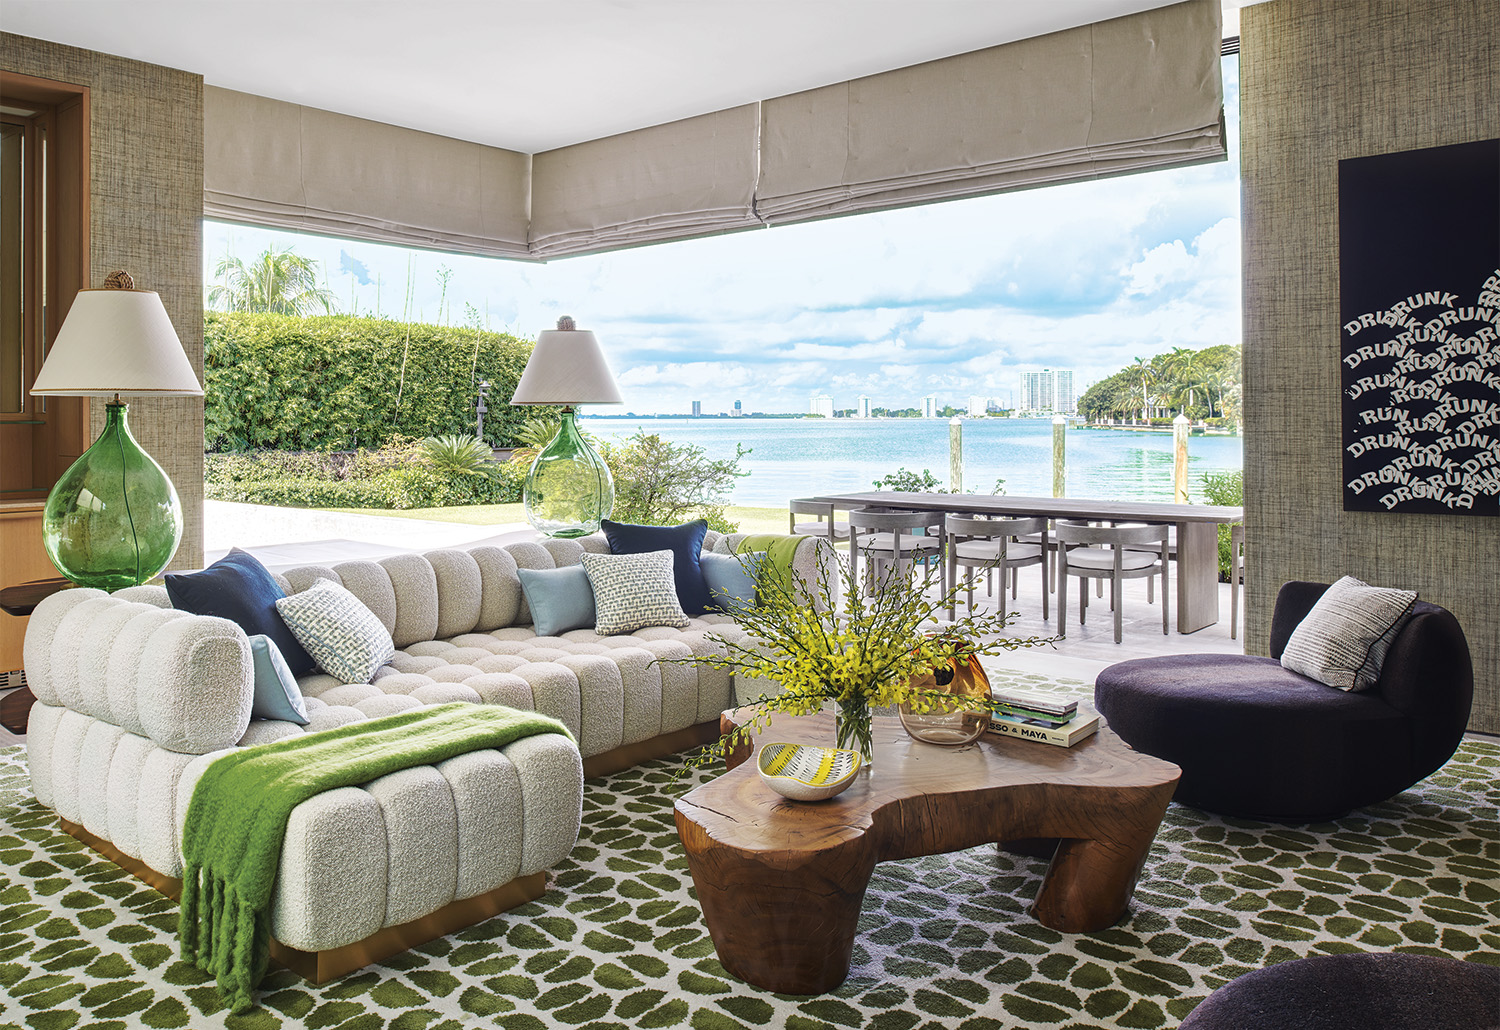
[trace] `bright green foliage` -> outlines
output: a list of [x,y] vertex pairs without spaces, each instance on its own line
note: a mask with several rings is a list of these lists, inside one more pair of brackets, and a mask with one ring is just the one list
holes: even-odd
[[[903,467],[872,482],[877,490],[884,489],[907,492],[951,493],[929,469],[923,469],[920,474]],[[999,496],[1006,493],[1006,479],[998,476],[989,494]],[[966,493],[978,493],[977,489],[970,488]]]
[[[1222,473],[1208,473],[1201,476],[1205,502],[1212,505],[1242,506],[1244,502],[1243,470],[1235,470]],[[1230,525],[1219,525],[1218,531],[1219,566],[1222,580],[1227,581],[1231,571]]]
[[209,306],[225,311],[246,312],[271,312],[295,316],[333,313],[336,307],[332,291],[318,285],[318,262],[287,249],[269,247],[247,265],[240,257],[226,256],[215,267],[215,283],[208,288],[207,299]]
[[450,476],[459,475],[496,477],[501,474],[490,447],[476,438],[454,434],[437,437],[428,437],[422,441],[421,448],[428,463],[439,472]]
[[430,460],[425,446],[399,440],[382,450],[360,450],[352,452],[303,452],[271,451],[205,455],[205,495],[212,499],[301,507],[404,509],[453,505],[513,503],[520,500],[526,469],[524,463],[491,463],[491,471],[482,474],[439,468]]
[[615,521],[654,525],[673,525],[690,518],[705,518],[713,530],[733,533],[737,527],[727,521],[723,511],[736,478],[748,474],[739,470],[739,460],[751,451],[737,444],[734,459],[709,460],[703,447],[687,444],[676,444],[640,430],[622,444],[601,443],[599,449],[615,480],[615,502],[611,517]]
[[1232,345],[1217,345],[1197,351],[1176,347],[1169,353],[1159,354],[1149,359],[1137,358],[1131,366],[1091,386],[1078,401],[1079,413],[1092,420],[1115,418],[1143,419],[1148,411],[1154,414],[1163,410],[1186,413],[1191,419],[1202,419],[1219,425],[1240,421],[1240,347]]
[[485,419],[485,439],[493,446],[510,446],[525,418],[537,416],[537,409],[512,408],[507,402],[530,356],[531,344],[515,337],[465,328],[407,324],[382,319],[342,316],[298,318],[281,315],[208,312],[205,316],[205,445],[210,451],[344,449],[381,446],[398,436],[422,437],[465,432],[474,426],[476,383],[485,378],[492,384],[492,401]]

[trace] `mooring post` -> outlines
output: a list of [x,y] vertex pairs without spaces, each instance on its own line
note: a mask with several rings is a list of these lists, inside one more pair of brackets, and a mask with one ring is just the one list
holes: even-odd
[[950,473],[949,490],[953,493],[959,493],[963,492],[962,416],[955,416],[950,419]]
[[1174,499],[1177,504],[1188,504],[1188,451],[1189,421],[1184,413],[1180,413],[1173,421],[1174,461]]
[[1065,437],[1067,421],[1065,415],[1057,414],[1052,421],[1053,497],[1065,497],[1066,471],[1066,448]]

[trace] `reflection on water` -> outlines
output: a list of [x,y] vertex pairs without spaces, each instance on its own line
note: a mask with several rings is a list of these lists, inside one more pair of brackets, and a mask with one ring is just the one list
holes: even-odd
[[[732,497],[735,504],[780,507],[791,497],[870,490],[875,480],[901,467],[930,470],[946,484],[949,467],[949,424],[945,419],[584,419],[579,421],[596,437],[618,441],[641,428],[675,442],[702,446],[712,458],[732,457],[737,442],[753,450],[740,465],[752,474],[740,480]],[[1070,496],[1114,499],[1173,500],[1173,457],[1171,433],[1077,429],[1067,431],[1067,492]],[[1051,422],[1044,420],[977,419],[964,421],[964,485],[987,493],[1001,476],[1008,494],[1051,496]],[[1202,504],[1201,475],[1240,469],[1243,453],[1239,437],[1195,436],[1189,441],[1190,497]]]

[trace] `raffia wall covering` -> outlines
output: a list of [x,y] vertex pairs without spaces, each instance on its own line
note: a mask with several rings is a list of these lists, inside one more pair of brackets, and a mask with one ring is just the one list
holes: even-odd
[[205,191],[202,208],[208,217],[394,244],[501,257],[527,257],[531,160],[528,155],[211,86],[205,90]]
[[1225,159],[1218,0],[1192,0],[1173,6],[997,46],[764,102],[757,213],[770,224],[860,212]]
[[[138,288],[157,290],[201,382],[203,365],[202,282],[203,131],[203,81],[199,75],[7,33],[0,33],[0,66],[9,71],[86,86],[90,88],[90,282],[97,288],[112,269],[130,271]],[[170,476],[182,501],[185,529],[171,568],[201,568],[203,556],[203,403],[201,398],[137,398],[130,401],[129,420],[133,434]],[[92,432],[96,436],[103,426],[104,404],[92,404]]]
[[[1470,729],[1500,733],[1500,520],[1475,517],[1344,512],[1342,502],[1337,161],[1344,159],[1500,137],[1500,0],[1277,0],[1241,10],[1241,53],[1246,544],[1248,645],[1265,651],[1276,590],[1286,579],[1333,581],[1347,573],[1381,586],[1410,588],[1453,612],[1465,631],[1475,663],[1476,692]],[[1392,241],[1393,246],[1441,246],[1441,241]]]

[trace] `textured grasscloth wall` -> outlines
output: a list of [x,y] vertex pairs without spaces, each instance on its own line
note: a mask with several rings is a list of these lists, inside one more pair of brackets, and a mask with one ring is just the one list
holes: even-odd
[[[133,274],[138,288],[157,290],[201,380],[202,370],[202,231],[203,187],[202,76],[7,33],[0,33],[0,66],[6,70],[90,87],[91,285],[98,287],[111,269],[122,268]],[[186,530],[172,567],[188,568],[202,565],[203,405],[200,398],[131,400],[129,417],[133,434],[172,478],[183,503]],[[92,404],[94,434],[103,427],[103,404]]]
[[1275,0],[1242,9],[1241,122],[1243,197],[1245,463],[1248,644],[1264,653],[1275,592],[1286,579],[1331,580],[1346,572],[1380,585],[1408,587],[1455,612],[1469,640],[1477,674],[1471,729],[1500,733],[1500,518],[1355,513],[1342,511],[1337,163],[1341,159],[1500,137],[1500,0]]

